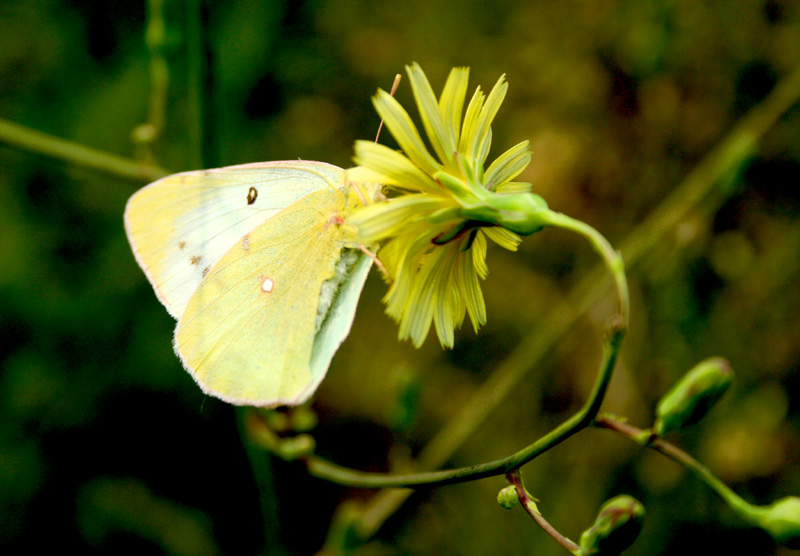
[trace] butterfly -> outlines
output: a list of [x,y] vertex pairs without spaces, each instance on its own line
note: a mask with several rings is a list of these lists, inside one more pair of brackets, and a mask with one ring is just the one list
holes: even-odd
[[343,222],[342,213],[377,198],[379,186],[366,191],[346,182],[345,170],[325,163],[300,160],[249,164],[176,174],[161,179],[137,191],[128,201],[124,216],[126,233],[136,259],[167,311],[177,320],[173,347],[187,370],[205,393],[234,404],[269,407],[300,404],[309,398],[324,377],[334,355],[350,331],[358,300],[373,259],[358,249],[354,229]]

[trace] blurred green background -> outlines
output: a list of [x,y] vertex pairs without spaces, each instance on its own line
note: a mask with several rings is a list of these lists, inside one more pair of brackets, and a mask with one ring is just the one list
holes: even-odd
[[[368,98],[412,61],[419,61],[438,93],[451,66],[471,65],[471,83],[488,89],[505,72],[510,93],[494,124],[494,156],[525,138],[532,142],[534,159],[523,176],[553,208],[591,223],[617,246],[629,237],[658,239],[630,271],[633,309],[630,335],[604,408],[649,427],[657,398],[690,366],[709,355],[727,356],[737,375],[736,385],[707,420],[673,440],[703,461],[747,500],[759,504],[800,492],[800,108],[794,106],[766,133],[750,156],[682,205],[664,205],[685,177],[776,84],[800,64],[800,3],[793,1],[510,1],[362,0],[289,2],[249,0],[199,4],[166,0],[164,53],[170,73],[163,134],[151,149],[156,164],[173,171],[257,161],[304,158],[349,166],[353,140],[373,137],[378,123]],[[286,463],[255,458],[262,472],[266,518],[232,407],[203,396],[171,351],[172,320],[157,300],[131,255],[121,224],[125,200],[145,182],[60,161],[0,142],[0,553],[77,552],[84,554],[314,554],[323,545],[336,507],[346,500],[368,500],[373,492],[331,486]],[[433,336],[420,350],[396,341],[396,326],[382,313],[383,282],[372,273],[351,332],[315,399],[319,452],[343,464],[379,471],[415,455],[515,350],[546,333],[551,317],[572,311],[570,292],[595,265],[595,255],[580,240],[560,231],[544,231],[525,240],[517,254],[490,248],[485,292],[489,322],[477,335],[465,329],[453,351],[442,351]],[[4,0],[0,5],[0,118],[120,156],[147,157],[132,141],[132,131],[147,119],[151,82],[145,1],[83,2],[76,0]],[[642,534],[626,555],[786,554],[763,532],[747,527],[701,483],[671,462],[601,431],[586,430],[522,469],[548,520],[575,540],[605,499],[624,492],[639,498],[649,510]],[[522,512],[502,510],[493,499],[505,482],[499,477],[416,493],[357,554],[566,554]],[[457,467],[501,457],[521,448],[575,411],[587,394],[598,362],[602,329],[612,307],[602,300],[563,334],[507,399],[447,462]],[[674,225],[643,232],[640,224],[658,209],[676,215],[676,206],[686,206]],[[409,106],[411,89],[405,81],[396,96]]]

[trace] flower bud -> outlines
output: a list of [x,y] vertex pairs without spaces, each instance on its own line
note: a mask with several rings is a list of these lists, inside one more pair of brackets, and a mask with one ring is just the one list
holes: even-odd
[[516,506],[519,501],[515,486],[510,485],[500,490],[497,496],[497,501],[503,508],[507,509],[511,509]]
[[305,433],[314,429],[318,423],[318,419],[317,415],[309,405],[301,405],[293,410],[290,415],[291,426],[292,430],[301,433]]
[[655,424],[652,431],[658,436],[662,436],[670,432],[676,431],[696,423],[706,415],[717,401],[724,395],[732,381],[733,375],[730,365],[725,359],[716,357],[704,360],[691,369],[668,393],[663,396],[657,406]]
[[800,549],[800,498],[792,496],[781,499],[768,506],[758,509],[757,524],[774,538],[776,542],[791,549]]
[[604,555],[608,556],[617,555],[630,546],[640,532],[645,513],[643,505],[635,499],[625,494],[611,499],[602,506],[593,526],[582,533],[580,541],[580,556]]
[[301,434],[290,438],[281,439],[276,451],[277,455],[286,461],[291,461],[308,456],[313,453],[315,446],[315,441],[309,434]]

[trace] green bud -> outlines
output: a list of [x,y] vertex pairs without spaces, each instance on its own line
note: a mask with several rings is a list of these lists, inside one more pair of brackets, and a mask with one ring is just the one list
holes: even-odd
[[318,418],[316,414],[309,405],[300,405],[290,413],[291,427],[295,432],[308,432],[314,429],[318,422]]
[[515,486],[510,485],[500,490],[497,496],[497,501],[503,508],[507,509],[511,509],[518,504],[519,500]]
[[768,506],[761,508],[757,508],[756,524],[770,534],[778,543],[791,549],[800,549],[800,498],[792,496],[781,499]]
[[656,410],[656,418],[653,430],[656,435],[661,436],[694,424],[704,417],[724,394],[732,382],[733,374],[730,365],[725,359],[716,357],[704,360],[691,369],[670,391],[661,398]]
[[639,501],[627,495],[622,495],[611,499],[602,506],[593,526],[581,534],[579,556],[586,556],[599,555],[612,556],[617,555],[630,546],[639,534],[645,514],[645,509]]
[[309,434],[301,434],[290,438],[282,439],[277,447],[276,452],[278,456],[287,461],[292,461],[312,454],[315,448],[315,441]]
[[274,431],[278,433],[285,433],[291,429],[291,425],[289,417],[287,413],[283,411],[273,410],[266,410],[263,414],[269,427]]

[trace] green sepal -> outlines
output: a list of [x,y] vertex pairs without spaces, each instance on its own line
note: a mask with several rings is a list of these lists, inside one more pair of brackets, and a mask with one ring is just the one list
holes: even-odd
[[473,207],[465,207],[460,214],[465,218],[499,226],[524,236],[530,235],[540,230],[549,223],[545,216],[550,212],[546,203],[542,197],[531,193],[498,194],[487,191],[482,205]]
[[704,360],[691,369],[671,390],[661,398],[656,409],[656,416],[653,432],[658,436],[662,436],[670,432],[676,431],[696,423],[705,416],[728,389],[733,379],[733,375],[730,365],[725,359],[717,357]]
[[611,499],[602,506],[593,526],[581,534],[579,556],[591,556],[595,555],[612,556],[618,555],[632,544],[640,532],[645,514],[644,506],[637,500],[627,495],[622,495]]

